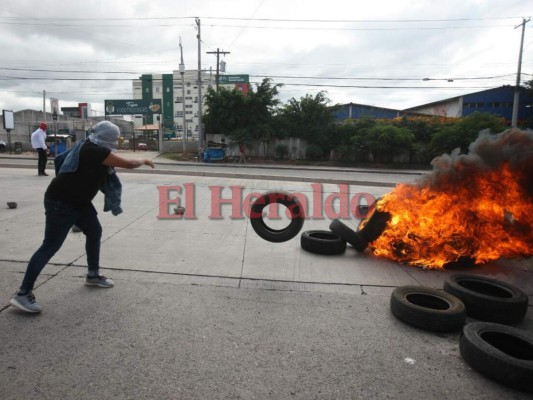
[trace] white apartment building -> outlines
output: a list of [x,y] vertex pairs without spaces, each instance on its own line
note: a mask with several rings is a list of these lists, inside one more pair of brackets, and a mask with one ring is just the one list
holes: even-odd
[[[145,100],[160,99],[162,104],[162,114],[153,116],[138,116],[134,116],[134,123],[136,127],[153,124],[158,126],[162,123],[164,135],[168,138],[173,137],[180,139],[184,136],[184,126],[187,126],[187,140],[197,140],[199,132],[199,122],[198,113],[200,105],[199,99],[198,70],[187,70],[184,74],[184,87],[182,83],[182,77],[179,71],[175,70],[172,74],[144,74],[138,79],[133,80],[133,100],[141,99]],[[201,112],[205,112],[205,95],[209,87],[215,87],[216,78],[214,73],[202,72],[201,96],[203,101]],[[231,84],[222,86],[232,89],[236,86]]]

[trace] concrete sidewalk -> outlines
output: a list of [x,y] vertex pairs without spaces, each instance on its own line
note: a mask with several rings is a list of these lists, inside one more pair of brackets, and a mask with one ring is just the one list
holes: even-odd
[[[221,218],[216,220],[212,187],[224,185],[223,198],[231,197],[230,187],[243,187],[243,195],[275,189],[301,193],[313,199],[309,183],[260,180],[130,173],[122,174],[124,214],[117,217],[101,212],[104,202],[100,195],[94,200],[104,229],[101,263],[105,273],[117,283],[114,289],[97,289],[84,287],[85,257],[83,234],[70,233],[65,243],[40,276],[35,293],[44,310],[40,316],[24,315],[6,305],[22,279],[28,260],[42,240],[44,225],[42,195],[52,177],[38,177],[29,169],[8,168],[0,173],[0,333],[0,399],[230,399],[500,399],[504,398],[529,399],[530,395],[502,387],[471,370],[461,359],[458,348],[458,334],[434,334],[405,325],[390,315],[389,296],[395,286],[411,284],[441,288],[446,277],[459,271],[432,271],[401,265],[349,249],[341,256],[320,256],[302,251],[298,236],[288,242],[276,244],[263,241],[231,205],[220,205]],[[533,297],[533,268],[530,260],[499,261],[468,271],[515,283]],[[170,186],[185,188],[194,186],[194,209],[195,219],[162,219],[161,196],[157,187]],[[350,186],[350,193],[367,192],[377,197],[391,189],[384,187]],[[302,231],[329,227],[329,218],[308,218]],[[516,326],[533,332],[533,314],[531,306],[525,320]],[[338,186],[324,184],[324,198],[338,190]],[[4,206],[7,201],[18,201],[18,207],[12,211]],[[345,222],[356,226],[357,219]]]

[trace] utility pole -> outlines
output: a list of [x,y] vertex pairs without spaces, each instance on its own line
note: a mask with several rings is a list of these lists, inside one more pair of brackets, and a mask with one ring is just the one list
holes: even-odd
[[185,71],[185,67],[183,59],[183,50],[182,46],[181,37],[179,39],[179,44],[181,55],[181,61],[179,65],[179,71],[181,76],[182,88],[182,103],[183,109],[182,107],[183,115],[183,133],[182,137],[183,145],[183,152],[185,155],[186,149],[186,144],[185,142],[187,134],[186,114],[185,95],[185,81],[184,77]]
[[217,51],[215,53],[214,51],[210,52],[206,52],[206,54],[216,54],[217,59],[216,64],[216,90],[218,93],[219,87],[219,58],[220,54],[224,55],[225,56],[226,54],[230,54],[230,52],[222,51],[220,51],[217,47]]
[[[203,103],[202,98],[202,89],[201,91],[202,84],[201,71],[202,73],[201,64],[201,23],[199,18],[195,19],[197,26],[198,32],[197,36],[198,42],[198,95],[198,101],[199,105],[198,112],[198,129],[199,149],[205,150],[205,141],[203,129],[202,112]],[[199,154],[200,158],[203,155]]]
[[46,92],[47,91],[43,90],[43,122],[46,122]]
[[519,54],[518,69],[515,90],[514,95],[512,115],[512,122],[511,124],[512,128],[516,128],[517,124],[519,104],[520,85],[521,73],[521,69],[523,48],[525,28],[526,23],[530,22],[530,18],[527,19],[523,18],[523,22],[515,27],[514,29],[518,28],[518,27],[522,26],[521,42]]

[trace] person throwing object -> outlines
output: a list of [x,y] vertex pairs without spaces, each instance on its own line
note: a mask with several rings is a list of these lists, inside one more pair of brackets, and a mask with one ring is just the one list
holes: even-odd
[[61,247],[72,226],[77,226],[86,237],[85,249],[87,258],[88,272],[85,278],[86,285],[108,288],[114,287],[113,281],[100,274],[99,260],[102,229],[92,202],[98,191],[104,192],[105,198],[104,211],[111,211],[115,216],[123,211],[120,207],[121,185],[115,172],[114,167],[131,169],[146,165],[154,168],[153,162],[148,159],[127,159],[119,156],[113,152],[117,147],[120,134],[119,127],[108,121],[102,121],[95,125],[94,130],[88,139],[78,142],[75,147],[55,157],[56,176],[50,183],[44,195],[45,221],[44,241],[30,259],[20,288],[10,302],[12,306],[29,313],[39,313],[42,309],[32,293],[36,279],[49,261]]

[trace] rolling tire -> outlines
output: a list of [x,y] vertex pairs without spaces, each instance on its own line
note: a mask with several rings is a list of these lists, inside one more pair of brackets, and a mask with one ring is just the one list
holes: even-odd
[[461,300],[450,294],[442,291],[427,287],[421,286],[402,286],[396,288],[391,295],[390,304],[392,313],[399,319],[414,326],[427,330],[439,332],[446,332],[459,331],[464,324],[466,317],[466,312],[465,307]]
[[466,307],[467,313],[470,317],[483,321],[500,323],[505,324],[512,324],[520,322],[526,314],[528,306],[528,296],[520,289],[508,283],[486,277],[466,274],[457,274],[450,277],[446,280],[443,287],[445,291],[454,295],[462,300]]
[[341,238],[332,232],[323,230],[310,230],[302,233],[301,238],[301,247],[305,250],[312,253],[324,255],[335,255],[344,253],[346,249],[346,242]]
[[[300,231],[303,226],[305,218],[304,212],[300,203],[296,197],[284,192],[267,192],[257,199],[251,206],[250,217],[251,225],[255,232],[262,238],[268,241],[277,243],[287,241],[295,237]],[[272,203],[278,203],[284,205],[291,212],[291,221],[289,225],[282,229],[273,229],[264,223],[263,216],[263,209]]]
[[368,246],[368,241],[362,237],[359,233],[355,231],[350,228],[340,220],[333,220],[330,225],[329,228],[333,233],[340,237],[348,243],[353,247],[359,252],[363,252]]
[[460,337],[459,346],[462,358],[475,370],[493,380],[509,387],[533,393],[533,336],[521,330],[504,325],[486,322],[473,322],[465,326]]

